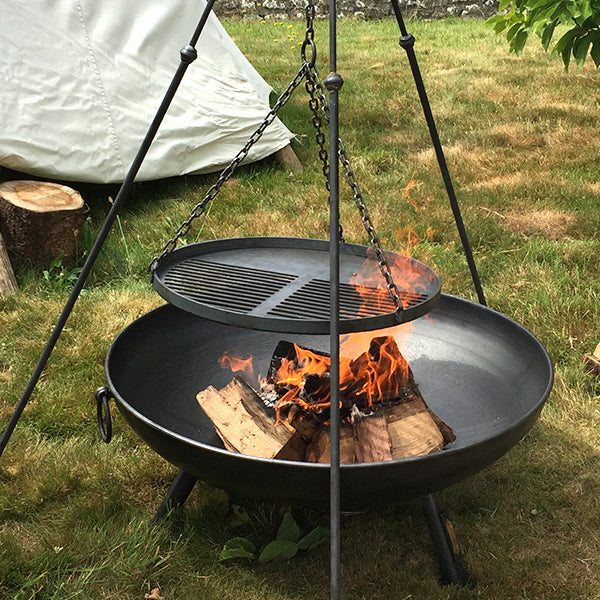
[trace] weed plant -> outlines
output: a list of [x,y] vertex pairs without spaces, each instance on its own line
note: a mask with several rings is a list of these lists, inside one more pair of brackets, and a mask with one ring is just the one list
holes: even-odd
[[[411,504],[344,516],[342,530],[342,592],[344,600],[388,600],[392,598],[587,600],[600,597],[600,382],[584,372],[579,361],[600,343],[600,74],[588,66],[569,70],[534,47],[518,58],[481,21],[410,22],[417,55],[489,305],[524,325],[544,343],[556,369],[555,388],[531,433],[493,466],[442,492],[476,586],[469,588],[440,587],[433,551],[419,508]],[[327,544],[285,562],[218,561],[225,542],[238,534],[261,543],[273,538],[281,520],[280,507],[235,498],[199,483],[184,508],[155,524],[150,521],[177,471],[142,443],[113,409],[115,437],[109,446],[98,440],[93,391],[104,382],[103,361],[112,339],[128,324],[162,302],[148,283],[147,265],[217,178],[215,174],[136,184],[0,463],[0,598],[13,600],[86,599],[323,600],[329,596],[329,560]],[[344,20],[339,23],[338,68],[345,82],[340,94],[342,135],[384,247],[410,254],[432,266],[440,274],[445,292],[475,300],[474,290],[395,23]],[[305,93],[299,89],[280,116],[297,136],[294,147],[305,168],[302,173],[288,173],[270,160],[240,168],[184,241],[252,235],[328,237],[327,200]],[[78,265],[65,272],[57,262],[42,270],[20,270],[18,294],[0,296],[0,426],[6,426],[67,296]],[[303,23],[225,22],[233,39],[278,93],[298,70]],[[80,190],[91,208],[84,246],[88,251],[116,192],[113,186],[72,185]],[[349,191],[343,188],[341,215],[347,241],[367,242]],[[294,516],[305,531],[328,525],[327,506],[321,511],[295,509]],[[327,25],[316,23],[319,70],[327,74]],[[231,525],[237,504],[251,517],[241,532]]]

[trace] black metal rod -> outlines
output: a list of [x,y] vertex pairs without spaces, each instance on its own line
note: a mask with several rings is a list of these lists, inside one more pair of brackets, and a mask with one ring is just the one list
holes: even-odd
[[422,506],[436,554],[440,571],[440,582],[444,585],[466,585],[468,580],[463,564],[462,556],[455,540],[449,529],[451,525],[435,494],[430,494],[421,498]]
[[340,346],[339,334],[340,329],[339,270],[340,237],[339,196],[339,154],[338,150],[339,128],[339,92],[343,82],[341,77],[336,73],[337,65],[337,9],[336,0],[329,0],[329,60],[330,72],[324,82],[329,92],[330,109],[329,132],[329,154],[331,158],[329,178],[330,196],[329,200],[330,208],[330,349],[331,358],[330,389],[331,396],[330,409],[330,549],[330,600],[340,600],[341,564],[341,508],[340,485],[341,473],[340,460]]
[[214,4],[215,0],[208,1],[190,44],[181,50],[180,63],[166,93],[122,184],[102,227],[76,281],[64,307],[35,367],[33,372],[0,440],[0,455],[1,457],[15,428],[31,396],[68,319],[116,219],[119,211],[130,191],[136,176],[188,67],[197,55],[194,45],[198,38]]
[[407,31],[403,18],[398,0],[391,0],[394,12],[402,35],[399,43],[406,52],[409,62],[432,142],[450,203],[474,286],[478,297],[479,303],[485,306],[487,305],[481,283],[464,223],[441,143],[416,56],[414,50],[415,37]]
[[330,116],[329,133],[330,155],[333,159],[330,166],[330,307],[330,341],[331,369],[330,376],[331,406],[330,437],[331,441],[330,466],[331,573],[331,600],[340,600],[340,531],[341,527],[340,504],[340,398],[340,381],[339,362],[340,358],[339,339],[339,173],[338,153],[335,149],[338,141],[338,105],[339,77],[330,75],[324,82],[330,93]]
[[180,470],[176,476],[160,506],[153,518],[154,523],[163,518],[173,509],[184,504],[195,486],[197,479],[183,470]]

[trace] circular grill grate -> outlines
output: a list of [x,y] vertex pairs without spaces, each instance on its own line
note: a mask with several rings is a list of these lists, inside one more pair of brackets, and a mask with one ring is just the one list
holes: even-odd
[[[163,257],[154,271],[153,280],[155,289],[168,302],[188,312],[219,322],[260,330],[299,333],[328,333],[330,321],[329,242],[323,240],[263,237],[209,241],[180,248]],[[367,246],[340,244],[340,333],[384,328],[422,316],[437,304],[441,291],[441,282],[433,270],[416,260],[386,251],[386,259],[390,265],[403,307],[399,313],[384,286],[377,262]]]

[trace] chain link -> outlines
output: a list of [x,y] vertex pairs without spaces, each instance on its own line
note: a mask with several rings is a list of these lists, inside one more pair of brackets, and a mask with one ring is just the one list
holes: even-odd
[[376,254],[380,271],[385,281],[388,293],[393,302],[396,307],[397,312],[402,311],[403,308],[398,289],[394,281],[392,273],[381,245],[379,237],[375,229],[374,225],[364,201],[357,179],[347,155],[344,145],[340,137],[338,140],[340,160],[348,183],[352,191],[353,197],[360,214],[363,225],[368,236],[371,246]]

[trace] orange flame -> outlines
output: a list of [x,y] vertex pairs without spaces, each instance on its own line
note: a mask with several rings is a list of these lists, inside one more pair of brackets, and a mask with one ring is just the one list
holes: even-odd
[[226,350],[218,360],[219,366],[224,369],[227,368],[234,372],[243,372],[248,378],[254,379],[253,357],[243,358],[233,355]]
[[[386,281],[380,269],[379,260],[375,251],[369,247],[367,251],[367,256],[360,270],[351,277],[350,284],[354,287],[361,297],[363,302],[360,311],[377,312],[389,312],[391,298]],[[384,255],[393,281],[399,293],[401,303],[403,299],[403,292],[423,293],[427,290],[435,276],[433,272],[425,269],[411,257],[384,251]]]
[[[407,384],[410,373],[408,363],[401,353],[394,337],[386,330],[386,335],[373,337],[373,332],[347,335],[341,342],[340,355],[340,405],[356,405],[359,410],[367,410],[375,405],[401,396],[403,387]],[[282,413],[292,404],[318,417],[329,408],[331,399],[329,376],[331,362],[330,357],[318,354],[293,344],[295,355],[294,359],[284,358],[272,381],[286,390],[275,406],[278,421],[283,420]],[[400,338],[407,333],[407,327],[398,327],[396,332]],[[343,418],[347,421],[351,418],[348,410]]]

